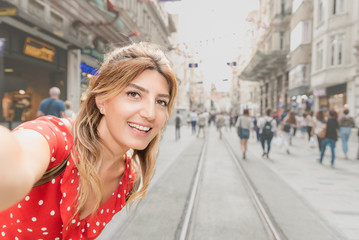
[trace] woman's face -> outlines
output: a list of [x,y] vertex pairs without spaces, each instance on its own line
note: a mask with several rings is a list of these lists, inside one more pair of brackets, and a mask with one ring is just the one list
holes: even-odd
[[114,97],[105,101],[99,106],[103,108],[103,117],[101,121],[105,124],[105,129],[107,129],[107,134],[101,136],[107,143],[116,144],[125,150],[131,148],[138,150],[145,149],[153,138],[159,133],[166,123],[168,103],[170,99],[169,92],[169,87],[167,81],[161,74],[154,70],[146,70],[136,77],[124,90]]

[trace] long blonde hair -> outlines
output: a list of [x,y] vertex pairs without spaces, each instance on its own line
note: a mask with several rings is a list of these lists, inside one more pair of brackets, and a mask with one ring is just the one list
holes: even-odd
[[[177,94],[177,81],[169,61],[161,50],[152,44],[146,43],[137,43],[121,48],[117,48],[105,56],[105,60],[97,74],[90,79],[87,95],[87,99],[82,104],[73,128],[74,144],[72,154],[75,160],[75,163],[80,175],[80,178],[77,209],[74,215],[80,211],[84,206],[92,190],[96,199],[96,203],[92,209],[92,215],[100,207],[102,200],[102,182],[98,174],[98,171],[101,164],[101,140],[97,131],[102,115],[96,105],[95,98],[100,95],[103,100],[112,98],[118,94],[137,76],[147,69],[158,71],[167,80],[170,91],[170,98],[168,106],[168,119],[173,111],[175,98]],[[133,150],[132,158],[138,170],[136,179],[130,196],[126,203],[132,203],[137,199],[141,200],[145,197],[155,166],[159,142],[162,133],[160,131],[144,150]],[[140,184],[143,186],[139,189]]]

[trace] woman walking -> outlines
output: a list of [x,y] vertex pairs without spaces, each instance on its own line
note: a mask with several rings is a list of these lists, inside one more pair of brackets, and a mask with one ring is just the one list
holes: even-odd
[[342,143],[342,147],[344,154],[344,159],[348,160],[348,141],[351,133],[352,127],[355,127],[354,119],[350,116],[349,115],[349,111],[350,110],[346,109],[344,111],[344,116],[340,119],[339,124],[339,135],[341,139]]
[[323,111],[319,110],[320,111],[317,111],[314,121],[312,132],[312,135],[316,135],[317,137],[319,152],[321,152],[322,143],[323,137],[321,137],[317,134],[322,131],[325,126],[325,122],[324,115]]
[[326,148],[327,145],[329,145],[331,149],[331,166],[334,167],[335,155],[335,150],[336,142],[338,138],[339,125],[337,119],[337,112],[334,110],[330,110],[329,113],[329,117],[325,127],[324,126],[325,131],[325,135],[323,140],[322,141],[321,153],[319,161],[321,164],[322,162]]
[[283,121],[282,128],[283,132],[283,136],[284,144],[285,145],[287,154],[290,154],[289,146],[291,145],[291,138],[293,137],[294,129],[296,129],[297,125],[295,114],[293,111],[290,111],[286,118]]
[[253,129],[253,122],[250,116],[249,117],[249,113],[248,109],[245,109],[243,112],[243,116],[242,116],[237,119],[236,126],[238,128],[240,128],[240,142],[243,155],[243,159],[246,159],[247,143],[250,136],[250,130]]
[[[261,137],[261,144],[263,152],[262,157],[266,157],[269,158],[269,154],[271,146],[271,142],[273,138],[276,134],[276,130],[277,126],[276,122],[271,116],[271,112],[272,112],[271,108],[267,108],[265,112],[266,115],[262,118],[261,118],[259,122],[259,126]],[[265,151],[265,144],[267,141],[267,151]]]

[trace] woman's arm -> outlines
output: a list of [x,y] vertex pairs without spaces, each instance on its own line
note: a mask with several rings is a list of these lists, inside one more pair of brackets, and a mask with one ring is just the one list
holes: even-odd
[[45,138],[39,133],[33,130],[24,129],[12,132],[5,128],[0,126],[0,206],[0,211],[4,210],[24,198],[31,189],[34,183],[42,177],[46,170],[49,163],[50,156],[50,152],[48,144]]

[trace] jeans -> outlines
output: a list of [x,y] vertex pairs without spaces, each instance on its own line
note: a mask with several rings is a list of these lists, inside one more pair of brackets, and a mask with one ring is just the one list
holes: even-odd
[[339,131],[339,135],[340,137],[342,142],[342,146],[344,154],[347,155],[348,151],[348,139],[349,139],[352,127],[340,127]]
[[196,132],[196,125],[197,121],[191,121],[192,129],[192,134],[195,134]]
[[335,151],[336,141],[332,139],[327,138],[323,138],[322,141],[322,145],[320,159],[320,163],[322,163],[323,158],[327,145],[329,145],[331,149],[332,158],[331,159],[331,163],[332,167],[334,165],[335,155]]
[[175,138],[176,140],[180,139],[180,126],[176,126],[175,129]]
[[261,136],[261,143],[263,151],[265,151],[265,141],[267,141],[267,154],[269,153],[271,144],[271,141],[273,137],[274,134],[273,131],[269,137],[265,137],[262,133]]

